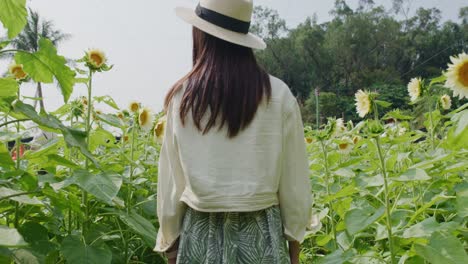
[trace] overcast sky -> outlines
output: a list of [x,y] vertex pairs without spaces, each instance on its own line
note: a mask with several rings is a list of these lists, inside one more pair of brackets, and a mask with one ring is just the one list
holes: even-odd
[[[57,27],[64,32],[71,34],[72,38],[59,45],[59,53],[69,58],[79,58],[87,48],[97,48],[103,50],[109,59],[109,64],[114,64],[114,68],[108,73],[95,74],[94,95],[111,95],[121,107],[127,107],[129,100],[137,100],[148,106],[157,112],[161,109],[164,96],[173,83],[190,69],[191,57],[191,28],[174,15],[173,9],[178,5],[194,7],[198,1],[194,0],[135,0],[131,1],[117,0],[28,0],[28,6],[39,12],[42,17],[53,21]],[[286,20],[288,26],[293,27],[315,13],[321,23],[330,19],[329,12],[335,0],[256,0],[255,5],[263,5],[277,10],[282,18]],[[468,4],[463,0],[412,0],[413,10],[420,6],[429,7],[436,7],[442,10],[444,19],[458,20],[459,8]],[[47,85],[44,92],[46,110],[51,111],[63,104],[62,97],[54,85]],[[81,95],[85,95],[85,86],[76,84],[72,98]],[[375,0],[376,3],[390,7],[391,0]],[[30,95],[34,95],[32,87],[23,87],[23,93]],[[357,6],[358,0],[347,0],[353,8]],[[5,72],[6,66],[4,61],[0,66],[0,72]]]

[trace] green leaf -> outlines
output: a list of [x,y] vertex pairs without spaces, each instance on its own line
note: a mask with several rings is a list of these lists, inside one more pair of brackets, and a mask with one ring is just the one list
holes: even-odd
[[[42,205],[43,203],[35,197],[31,198],[27,195],[23,195],[15,196],[8,198],[8,199],[16,201],[23,204],[36,205]],[[0,198],[2,198],[13,195],[21,193],[23,191],[19,191],[15,190],[2,186],[0,188]]]
[[341,198],[350,196],[355,193],[359,192],[359,190],[353,185],[355,184],[350,184],[336,193],[325,198],[324,202],[327,202],[325,203]]
[[416,244],[415,247],[416,251],[419,255],[423,257],[429,262],[435,264],[453,264],[466,263],[468,256],[460,240],[446,232],[434,232],[431,237],[429,243],[426,245]]
[[122,122],[116,115],[112,114],[99,114],[98,116],[99,120],[100,120],[114,127],[121,128],[122,126]]
[[380,100],[374,100],[375,103],[385,108],[387,108],[391,106],[392,104],[392,103]]
[[350,260],[356,255],[356,251],[353,249],[346,251],[341,250],[343,249],[339,249],[319,260],[318,264],[341,264],[346,263]]
[[445,196],[441,194],[439,194],[432,197],[431,201],[424,203],[424,205],[419,208],[413,215],[408,222],[408,224],[409,224],[415,221],[420,214],[426,211],[426,209],[430,208],[432,206],[436,203],[442,200],[450,199],[452,197]]
[[402,174],[395,178],[392,178],[392,180],[401,182],[418,181],[422,181],[429,180],[431,179],[425,171],[425,170],[417,168],[412,168],[402,173]]
[[104,172],[99,174],[93,174],[85,170],[76,170],[70,180],[74,183],[94,196],[98,199],[110,205],[113,205],[113,200],[116,196],[122,184],[122,176],[118,174],[112,173],[108,173]]
[[19,87],[17,81],[11,78],[0,78],[0,100],[6,98],[15,98],[17,95]]
[[461,217],[467,217],[468,215],[468,188],[461,191],[457,192],[456,204],[457,204],[458,215]]
[[27,105],[20,101],[17,101],[13,107],[15,112],[25,115],[39,125],[53,129],[56,129],[61,131],[68,146],[77,147],[83,155],[84,155],[94,163],[96,167],[100,167],[99,165],[93,156],[89,151],[86,146],[85,137],[86,139],[86,132],[69,128],[62,124],[60,120],[55,117],[55,116],[48,114],[39,115],[34,109],[31,105]]
[[445,222],[441,224],[440,224],[436,221],[434,217],[430,217],[410,227],[404,231],[402,237],[405,238],[411,238],[430,237],[433,232],[445,230],[453,230],[457,228],[459,224],[455,222]]
[[113,134],[106,130],[101,128],[98,128],[90,133],[90,145],[89,147],[91,151],[94,151],[97,147],[101,146],[105,146],[109,147],[114,146],[115,141],[115,137]]
[[120,219],[129,227],[135,232],[139,234],[148,246],[152,247],[155,245],[157,232],[154,226],[145,218],[133,211],[129,215],[125,213],[120,211],[119,214]]
[[18,35],[22,31],[25,26],[27,22],[26,0],[0,0],[0,20],[5,28],[8,29],[8,38],[12,39]]
[[56,79],[62,92],[63,98],[66,103],[72,93],[75,80],[75,72],[73,71],[66,65],[67,61],[63,56],[59,56],[56,49],[50,40],[43,38],[39,39],[39,50],[35,53],[19,52],[14,56],[17,63],[23,64],[24,69],[34,81],[38,82],[49,83],[53,83],[53,76]]
[[48,229],[43,226],[37,223],[33,222],[26,222],[20,226],[19,231],[23,237],[30,245],[32,249],[36,252],[46,255],[51,251],[56,249],[58,246],[50,242],[48,235]]
[[5,145],[4,144],[0,144],[0,165],[3,166],[7,167],[14,166],[15,164],[11,157],[9,152]]
[[26,246],[28,245],[21,235],[18,231],[17,229],[4,226],[0,226],[0,246],[13,247],[21,247]]
[[457,127],[455,131],[455,136],[458,136],[460,133],[468,128],[468,109],[466,109],[456,114],[452,117],[452,121],[458,122],[456,127]]
[[63,157],[56,154],[49,154],[47,157],[49,162],[54,165],[58,165],[67,166],[65,167],[76,169],[80,168],[80,166],[73,162]]
[[444,83],[446,80],[447,79],[445,75],[442,75],[438,77],[432,79],[429,86],[431,86],[435,84]]
[[121,109],[117,106],[117,105],[113,98],[107,95],[105,96],[98,96],[94,97],[94,100],[97,102],[103,102],[113,108],[117,110]]
[[363,208],[355,208],[347,212],[345,216],[345,222],[347,230],[350,235],[353,235],[363,230],[373,223],[383,215],[385,211],[385,207],[383,206],[376,210],[372,206],[367,206]]
[[9,45],[11,41],[0,41],[0,50],[4,49],[5,47]]
[[78,236],[74,235],[68,235],[62,242],[60,250],[67,261],[67,263],[92,264],[98,263],[103,264],[111,263],[112,257],[112,253],[109,249],[105,244],[98,245],[94,244],[87,245],[82,242]]

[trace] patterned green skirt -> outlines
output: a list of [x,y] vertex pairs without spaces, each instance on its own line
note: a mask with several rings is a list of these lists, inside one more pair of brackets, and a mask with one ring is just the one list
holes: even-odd
[[188,207],[184,218],[182,231],[180,238],[177,260],[177,264],[281,264],[290,263],[289,253],[286,244],[286,240],[283,233],[280,211],[278,206],[273,206],[263,210],[252,212],[200,212]]

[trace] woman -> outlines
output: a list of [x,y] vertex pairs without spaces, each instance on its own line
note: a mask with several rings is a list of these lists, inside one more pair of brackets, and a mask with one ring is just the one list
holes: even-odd
[[[262,49],[267,46],[260,38],[248,33],[253,5],[250,0],[201,0],[195,11],[185,8],[176,8],[177,15],[193,26],[193,69],[170,90],[165,99],[166,128],[160,154],[157,197],[157,213],[160,226],[154,251],[165,253],[170,263],[247,263],[298,263],[299,244],[303,241],[311,210],[310,186],[302,120],[297,101],[282,81],[269,75],[258,66],[252,49]],[[289,253],[286,241],[289,240]]]

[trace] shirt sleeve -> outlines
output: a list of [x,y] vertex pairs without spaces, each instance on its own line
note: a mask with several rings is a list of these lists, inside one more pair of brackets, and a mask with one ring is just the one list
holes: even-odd
[[179,156],[176,137],[173,130],[173,121],[172,106],[169,106],[166,118],[166,126],[163,138],[158,165],[157,201],[157,215],[159,222],[159,228],[154,249],[157,252],[165,252],[174,244],[179,236],[186,207],[185,203],[181,202],[180,198],[185,188],[185,180]]
[[309,177],[309,172],[308,157],[304,137],[304,128],[298,103],[296,99],[284,115],[283,120],[283,138],[282,169],[279,184],[279,202],[283,224],[285,237],[290,241],[296,241],[303,242],[311,213],[311,189]]

